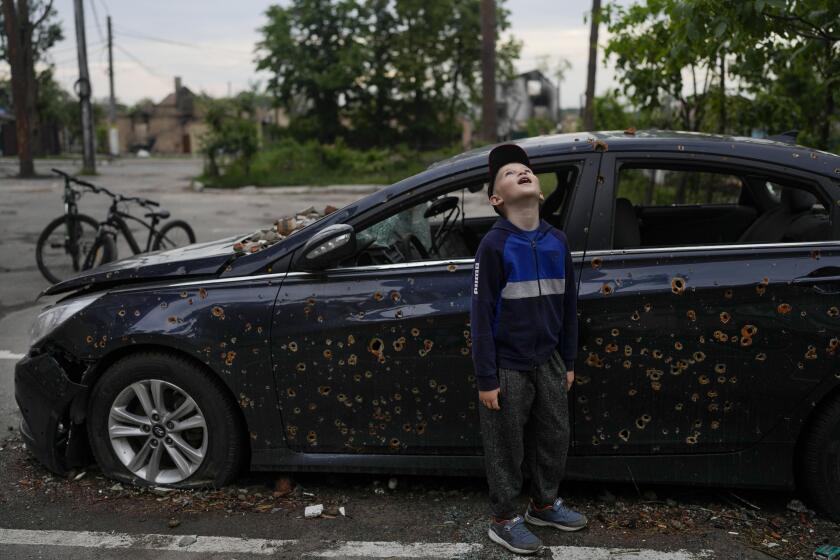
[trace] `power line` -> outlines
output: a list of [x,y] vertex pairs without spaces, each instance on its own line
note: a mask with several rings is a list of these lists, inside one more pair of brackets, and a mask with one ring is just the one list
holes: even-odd
[[149,74],[162,80],[168,83],[169,79],[159,74],[148,66],[138,58],[136,57],[120,45],[115,43],[114,46],[118,49]]
[[104,37],[99,20],[99,17],[96,8],[96,2],[90,2],[92,9],[95,23],[98,35],[99,35],[100,41],[105,41]]
[[194,49],[201,50],[213,49],[241,55],[251,54],[246,52],[213,45],[202,45],[183,42],[152,36],[129,30],[122,26],[115,26],[124,36],[138,39]]

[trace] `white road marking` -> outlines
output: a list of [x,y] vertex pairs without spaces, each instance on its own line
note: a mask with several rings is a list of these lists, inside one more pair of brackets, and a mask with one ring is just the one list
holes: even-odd
[[22,359],[24,356],[24,354],[14,353],[8,350],[4,350],[0,349],[0,360],[14,360],[16,361]]
[[[273,555],[282,551],[290,552],[301,540],[286,540],[189,535],[140,534],[47,530],[0,529],[0,545],[51,546],[102,549],[137,549],[197,553]],[[340,558],[472,558],[484,551],[496,550],[496,545],[477,543],[402,543],[383,541],[340,541],[324,543],[324,549],[302,553],[306,557]],[[712,557],[712,551],[691,552],[683,550],[664,552],[647,549],[553,546],[550,550],[554,559],[561,560],[698,560]]]

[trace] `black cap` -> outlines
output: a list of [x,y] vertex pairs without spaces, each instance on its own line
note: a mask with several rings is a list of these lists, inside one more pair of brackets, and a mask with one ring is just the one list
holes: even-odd
[[494,185],[498,171],[507,164],[516,162],[530,167],[530,161],[525,151],[519,146],[515,144],[501,144],[490,151],[488,158],[489,162],[490,180],[488,188],[488,197],[493,195]]

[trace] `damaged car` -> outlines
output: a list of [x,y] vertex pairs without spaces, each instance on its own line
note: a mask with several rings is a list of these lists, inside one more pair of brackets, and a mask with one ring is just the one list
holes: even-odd
[[[135,484],[185,486],[227,483],[241,469],[483,474],[483,462],[469,324],[472,264],[477,245],[496,219],[485,192],[489,146],[452,158],[340,209],[308,210],[255,234],[132,257],[84,273],[46,290],[65,296],[38,316],[29,353],[16,365],[15,388],[27,447],[48,468],[59,473],[94,458],[107,476]],[[569,479],[803,489],[822,510],[840,516],[840,157],[788,142],[687,133],[631,130],[538,137],[521,141],[546,192],[541,217],[566,233],[573,251],[580,331],[575,384],[569,393],[573,440],[566,474]]]

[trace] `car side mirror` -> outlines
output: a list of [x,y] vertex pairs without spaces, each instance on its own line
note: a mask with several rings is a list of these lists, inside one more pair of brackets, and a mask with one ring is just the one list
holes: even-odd
[[356,250],[356,239],[354,229],[350,224],[335,224],[326,227],[312,236],[304,245],[296,259],[294,268],[307,271],[323,270],[355,254]]

